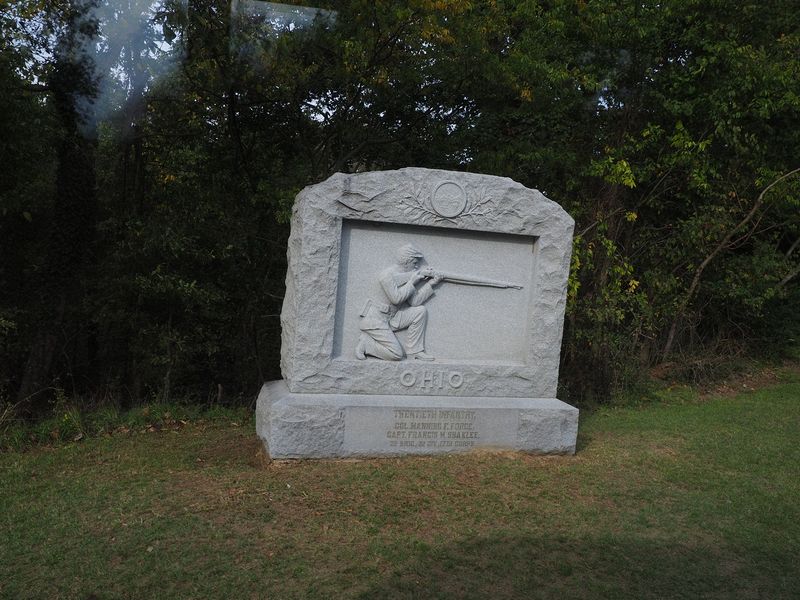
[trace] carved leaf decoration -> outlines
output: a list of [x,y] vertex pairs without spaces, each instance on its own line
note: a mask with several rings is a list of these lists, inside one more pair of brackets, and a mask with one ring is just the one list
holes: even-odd
[[456,222],[453,218],[443,217],[427,206],[421,195],[422,187],[412,189],[407,189],[401,200],[404,214],[408,216],[410,220],[414,220],[422,223],[446,221],[455,224]]
[[465,217],[469,217],[476,224],[487,219],[489,214],[496,212],[498,207],[495,199],[491,196],[486,188],[483,188],[480,193],[478,200],[474,203],[468,206],[467,210],[460,216]]

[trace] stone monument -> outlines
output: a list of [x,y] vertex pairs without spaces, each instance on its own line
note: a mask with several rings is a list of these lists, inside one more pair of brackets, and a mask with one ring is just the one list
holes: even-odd
[[282,325],[281,369],[284,379],[264,384],[256,408],[256,429],[272,458],[368,457],[456,452],[485,447],[541,453],[574,453],[579,411],[555,398],[574,220],[562,209],[538,192],[502,177],[407,167],[403,170],[336,175],[299,193],[293,209]]

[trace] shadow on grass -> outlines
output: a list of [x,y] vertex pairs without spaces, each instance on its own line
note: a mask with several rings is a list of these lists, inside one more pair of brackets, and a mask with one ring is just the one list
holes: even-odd
[[576,454],[583,451],[590,446],[593,440],[593,436],[584,432],[579,429],[576,441]]
[[790,551],[780,557],[759,555],[759,559],[724,548],[691,546],[648,540],[631,540],[620,536],[577,539],[541,538],[509,535],[477,539],[440,547],[418,546],[412,560],[387,572],[383,582],[360,595],[362,599],[389,598],[637,598],[794,598],[800,582]]

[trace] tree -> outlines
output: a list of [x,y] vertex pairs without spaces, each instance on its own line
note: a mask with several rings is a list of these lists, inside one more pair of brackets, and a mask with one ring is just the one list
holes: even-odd
[[91,103],[95,90],[93,65],[85,52],[86,44],[91,42],[96,33],[96,24],[91,15],[93,4],[87,0],[76,0],[65,4],[60,14],[46,16],[59,19],[58,41],[54,51],[54,63],[46,81],[61,130],[57,154],[56,185],[47,245],[42,269],[36,287],[39,303],[38,328],[34,336],[18,392],[18,401],[26,404],[28,410],[38,409],[37,394],[49,386],[52,366],[60,344],[68,343],[82,301],[81,272],[88,259],[89,245],[94,236],[95,204]]
[[[562,371],[565,397],[603,399],[658,361],[692,354],[717,356],[800,327],[800,319],[782,306],[798,296],[800,178],[786,175],[795,169],[800,119],[800,34],[789,3],[678,2],[527,0],[476,3],[454,0],[320,2],[323,13],[264,2],[106,2],[18,0],[5,20],[0,84],[13,91],[0,127],[14,143],[2,147],[14,170],[0,175],[5,212],[3,281],[24,280],[0,305],[2,378],[25,399],[54,381],[77,395],[103,391],[128,398],[185,396],[202,402],[251,395],[265,378],[277,378],[287,221],[295,193],[335,172],[420,166],[468,170],[512,177],[561,203],[577,220]],[[79,94],[90,98],[96,88],[97,136],[80,128],[86,115],[69,103]],[[97,20],[75,17],[90,7]],[[93,51],[77,61],[80,43]]]

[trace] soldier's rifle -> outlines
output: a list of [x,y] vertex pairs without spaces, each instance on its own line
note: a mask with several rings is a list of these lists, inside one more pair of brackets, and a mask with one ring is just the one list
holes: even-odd
[[420,272],[427,278],[439,277],[440,280],[458,284],[467,285],[491,287],[507,289],[522,289],[523,286],[514,283],[478,277],[457,273],[433,270],[434,269],[426,269]]

